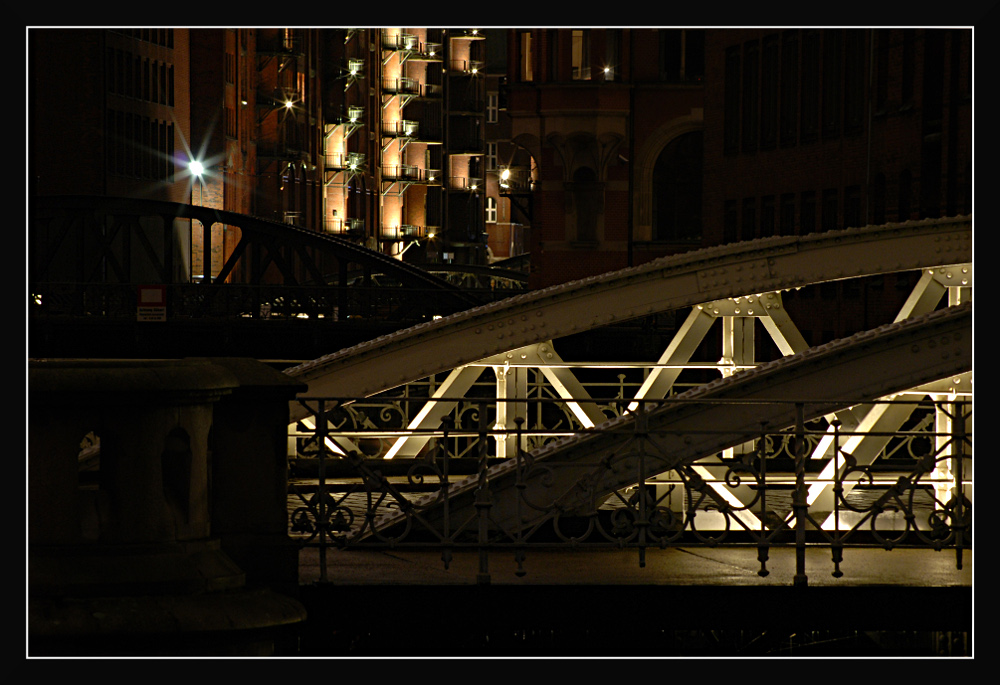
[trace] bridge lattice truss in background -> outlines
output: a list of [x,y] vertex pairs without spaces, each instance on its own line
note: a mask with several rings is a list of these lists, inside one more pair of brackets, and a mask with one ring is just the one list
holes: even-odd
[[[343,238],[256,217],[199,206],[125,198],[48,196],[35,198],[29,212],[29,282],[32,316],[136,316],[136,286],[167,285],[172,317],[243,316],[381,317],[415,321],[468,309],[484,301],[476,291],[465,290],[418,267],[365,248]],[[202,273],[191,274],[192,234],[202,236]],[[222,250],[224,241],[228,246],[224,263],[212,259]]]
[[[769,546],[820,541],[831,546],[837,575],[842,548],[854,544],[950,546],[960,552],[971,542],[972,217],[956,217],[759,240],[703,250],[473,308],[317,359],[287,371],[310,388],[292,407],[291,439],[311,453],[295,464],[325,463],[323,475],[292,513],[293,530],[310,544],[460,547],[523,550],[534,544],[596,542],[633,547],[738,542],[758,547],[763,574]],[[804,285],[904,271],[920,271],[918,283],[892,325],[810,349],[783,306],[781,292]],[[648,314],[687,308],[691,311],[659,359],[647,364],[641,386],[620,388],[610,399],[592,394],[554,348],[560,337]],[[719,380],[682,392],[677,378],[718,318],[724,330]],[[786,358],[757,366],[752,354],[756,318]],[[389,478],[391,460],[410,457],[400,479]],[[324,473],[351,473],[348,485],[327,484]],[[483,370],[492,375],[493,391],[483,396]],[[472,476],[455,476],[458,466],[474,462]],[[413,485],[431,491],[414,498]]]

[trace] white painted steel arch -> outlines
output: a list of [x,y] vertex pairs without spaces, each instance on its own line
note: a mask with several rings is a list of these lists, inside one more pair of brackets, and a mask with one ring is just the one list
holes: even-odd
[[[309,386],[303,396],[350,397],[366,396],[510,350],[650,314],[753,293],[778,291],[822,282],[965,263],[972,261],[972,216],[941,219],[930,219],[798,236],[765,238],[665,257],[643,265],[527,293],[399,331],[288,369],[286,373]],[[306,410],[292,402],[291,420],[305,418]]]
[[[968,303],[888,325],[810,349],[713,382],[678,395],[667,404],[648,413],[647,469],[650,476],[682,466],[759,436],[762,429],[770,431],[789,427],[796,422],[794,401],[806,401],[805,421],[858,404],[964,373],[972,370],[972,305]],[[511,459],[486,471],[492,497],[489,515],[491,524],[510,532],[531,526],[557,510],[567,512],[594,507],[594,500],[635,482],[636,452],[624,448],[634,433],[635,414],[627,414],[588,431],[554,442],[531,453],[535,465],[554,462],[575,467],[552,470],[543,467],[529,472],[517,483],[517,462]],[[475,492],[480,480],[474,476],[450,487],[448,506],[452,521],[462,521],[475,515]],[[415,501],[423,520],[432,524],[441,516],[440,493]],[[407,516],[398,511],[375,523],[378,530],[386,530]],[[696,403],[691,400],[739,401],[747,404]],[[525,502],[545,503],[539,510],[525,506]]]

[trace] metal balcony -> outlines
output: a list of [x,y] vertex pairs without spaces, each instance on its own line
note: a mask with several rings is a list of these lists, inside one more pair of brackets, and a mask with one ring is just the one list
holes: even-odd
[[448,189],[452,190],[473,192],[485,190],[483,178],[460,176],[452,176],[449,179]]
[[385,241],[414,240],[422,237],[422,227],[414,225],[405,224],[395,227],[383,228],[380,240]]
[[383,78],[383,91],[390,94],[407,94],[418,95],[420,92],[420,84],[418,80],[410,77],[402,77],[398,78]]
[[389,181],[419,181],[422,175],[423,170],[414,165],[396,164],[398,165],[383,165],[382,170],[382,179]]
[[393,34],[383,31],[381,37],[382,48],[386,50],[400,50],[413,51],[417,49],[419,45],[417,35],[398,33],[400,34]]
[[419,127],[419,123],[415,121],[405,120],[382,122],[382,132],[383,136],[390,137],[412,138],[416,137]]

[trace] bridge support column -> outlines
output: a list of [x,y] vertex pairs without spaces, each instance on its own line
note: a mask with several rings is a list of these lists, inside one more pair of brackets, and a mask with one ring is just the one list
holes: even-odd
[[[272,654],[277,633],[305,619],[302,606],[290,597],[247,586],[244,571],[226,554],[212,529],[214,494],[227,491],[212,475],[215,407],[239,387],[239,378],[218,364],[191,359],[176,361],[35,360],[29,368],[29,653],[41,655],[126,655],[130,656]],[[278,425],[271,442],[283,453],[283,426]],[[99,461],[92,449],[80,452],[83,440],[99,443]],[[283,491],[285,480],[272,484]]]

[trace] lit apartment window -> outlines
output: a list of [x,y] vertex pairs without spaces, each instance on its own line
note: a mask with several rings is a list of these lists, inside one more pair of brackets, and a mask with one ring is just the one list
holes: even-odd
[[520,75],[522,81],[533,81],[533,72],[532,65],[533,59],[531,41],[532,36],[531,32],[520,32],[520,55],[521,71]]
[[573,80],[590,80],[589,44],[589,30],[572,30],[572,76]]
[[498,94],[494,92],[495,93],[489,93],[487,97],[487,123],[496,123],[498,119]]
[[497,202],[495,198],[491,197],[486,197],[485,214],[485,221],[488,223],[497,223]]

